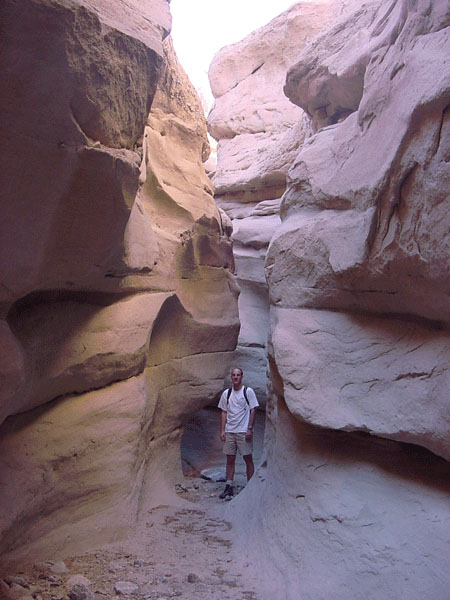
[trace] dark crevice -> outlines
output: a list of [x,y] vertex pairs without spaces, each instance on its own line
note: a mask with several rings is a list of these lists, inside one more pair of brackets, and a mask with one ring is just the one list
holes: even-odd
[[[433,152],[433,156],[436,155],[440,147],[441,142],[442,138],[442,132],[444,127],[444,123],[446,119],[447,115],[450,111],[450,104],[444,108],[444,109],[442,113],[440,121],[436,140],[436,144],[434,149]],[[448,161],[450,160],[450,157],[445,157],[445,160]]]
[[[444,331],[450,329],[450,324],[446,322],[427,318],[423,316],[409,313],[374,312],[362,309],[353,309],[350,311],[346,308],[340,308],[325,306],[303,306],[304,309],[348,314],[351,317],[367,317],[372,319],[376,319],[388,321],[398,321],[418,325],[428,330]],[[363,293],[378,293],[383,294],[390,293],[383,290],[364,290],[350,289],[345,291],[350,291],[354,294]],[[283,306],[279,308],[285,309],[300,308],[297,306],[291,307],[289,306]],[[398,292],[390,292],[395,295]]]
[[255,74],[264,64],[264,62],[262,63],[253,70],[251,71],[251,75]]
[[60,303],[65,302],[71,302],[83,304],[89,304],[101,307],[105,307],[128,297],[137,295],[133,293],[124,292],[120,293],[111,293],[94,291],[72,290],[58,290],[45,290],[32,292],[16,301],[9,310],[7,320],[10,321],[19,317],[22,312],[39,305]]

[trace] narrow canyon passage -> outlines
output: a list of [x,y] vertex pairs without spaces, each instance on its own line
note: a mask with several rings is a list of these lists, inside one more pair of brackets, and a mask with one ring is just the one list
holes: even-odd
[[[214,103],[208,117],[173,48],[170,0],[4,0],[0,1],[0,176],[1,180],[0,261],[0,600],[170,600],[447,600],[450,587],[450,196],[450,15],[448,0],[327,0],[296,3],[262,27],[217,53],[208,71]],[[230,385],[230,367],[240,367],[261,404],[255,427],[255,475],[246,486],[243,459],[238,457],[234,499],[219,499],[225,483],[203,478],[214,469],[222,480],[224,463],[215,398]],[[188,29],[189,43],[203,48],[204,37]],[[217,162],[211,150],[208,134],[217,141]]]
[[123,597],[139,600],[167,600],[171,598],[180,598],[188,600],[263,600],[268,599],[257,572],[249,556],[240,552],[233,544],[234,532],[223,508],[223,503],[230,507],[235,501],[227,502],[217,499],[224,484],[197,478],[188,478],[175,485],[179,495],[161,498],[161,503],[149,511],[140,528],[129,538],[95,551],[53,560],[36,560],[32,565],[24,563],[17,569],[4,572],[0,581],[0,599],[39,600],[88,600]]

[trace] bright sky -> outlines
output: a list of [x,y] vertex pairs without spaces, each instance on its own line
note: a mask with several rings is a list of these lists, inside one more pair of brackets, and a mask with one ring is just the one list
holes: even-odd
[[212,97],[207,76],[208,69],[214,55],[222,47],[231,44],[240,40],[256,29],[267,23],[273,18],[294,4],[296,0],[171,0],[171,11],[173,18],[172,35],[176,52],[179,59],[194,85],[209,106],[212,102]]

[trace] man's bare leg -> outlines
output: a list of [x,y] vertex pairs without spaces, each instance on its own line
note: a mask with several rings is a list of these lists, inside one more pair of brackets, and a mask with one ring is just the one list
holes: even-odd
[[226,468],[226,478],[227,482],[229,481],[233,481],[235,472],[235,466],[236,456],[234,455],[227,455]]
[[246,464],[246,469],[247,481],[249,481],[253,475],[254,473],[254,465],[252,455],[250,454],[251,455],[246,455],[243,457]]

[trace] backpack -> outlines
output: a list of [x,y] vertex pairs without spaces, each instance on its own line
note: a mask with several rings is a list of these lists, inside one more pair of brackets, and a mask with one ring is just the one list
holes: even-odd
[[[243,385],[243,389],[244,397],[246,401],[248,406],[249,406],[249,403],[247,395],[247,387]],[[228,409],[228,402],[232,392],[232,388],[230,388],[227,390],[227,394],[226,405]]]

